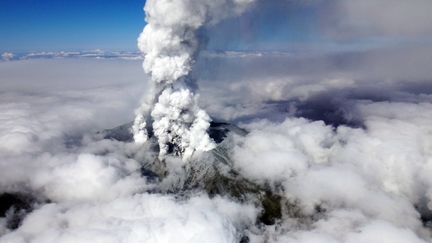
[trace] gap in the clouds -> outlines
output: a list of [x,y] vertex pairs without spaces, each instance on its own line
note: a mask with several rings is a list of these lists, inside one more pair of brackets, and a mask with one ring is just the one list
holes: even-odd
[[34,207],[38,200],[32,195],[27,193],[17,192],[12,193],[13,192],[8,192],[0,194],[0,217],[6,218],[6,224],[7,228],[13,230],[17,229],[20,225],[25,216],[32,211]]
[[289,104],[295,107],[295,116],[305,118],[314,121],[323,121],[326,125],[330,125],[336,128],[342,125],[354,128],[364,128],[363,122],[359,116],[355,113],[355,107],[350,106],[343,103],[348,103],[348,100],[343,101],[335,99],[331,99],[331,97],[316,97],[303,101],[295,101]]
[[[295,99],[271,101],[266,102],[270,108],[268,112],[258,115],[258,117],[275,118],[270,120],[281,122],[286,116],[302,117],[312,121],[322,121],[326,124],[336,128],[342,125],[355,128],[367,129],[362,116],[357,107],[358,104],[363,103],[388,102],[400,102],[417,103],[422,101],[417,98],[424,96],[424,101],[431,100],[430,94],[432,94],[432,84],[429,82],[421,82],[404,82],[400,85],[382,87],[378,89],[375,87],[355,87],[342,89],[338,88],[320,92],[305,99]],[[248,119],[244,117],[237,120],[244,121]],[[248,118],[254,120],[253,115]],[[278,114],[272,116],[272,112]],[[383,93],[384,88],[387,92]],[[372,80],[368,82],[374,83]]]
[[336,128],[342,125],[354,128],[361,128],[365,129],[365,126],[360,115],[356,110],[354,105],[355,101],[339,97],[335,97],[328,94],[320,94],[306,99],[295,99],[271,101],[264,102],[264,107],[262,111],[248,115],[239,117],[233,120],[234,123],[249,123],[260,119],[264,119],[278,123],[282,122],[288,117],[301,117],[313,121],[323,121],[325,124]]
[[427,198],[424,197],[419,200],[415,206],[415,208],[420,215],[420,218],[424,226],[432,229],[432,211],[429,207]]

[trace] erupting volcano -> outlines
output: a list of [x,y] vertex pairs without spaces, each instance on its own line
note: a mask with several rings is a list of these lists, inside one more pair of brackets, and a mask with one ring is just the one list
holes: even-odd
[[161,159],[168,153],[169,146],[173,146],[176,154],[182,156],[184,160],[190,159],[194,152],[208,151],[215,148],[215,143],[210,138],[207,133],[210,123],[210,118],[206,112],[198,107],[198,91],[193,89],[194,85],[190,75],[200,48],[204,48],[197,31],[207,25],[214,24],[225,18],[242,13],[255,0],[225,0],[221,1],[203,0],[180,0],[176,1],[164,0],[149,0],[145,6],[146,20],[147,24],[139,38],[138,45],[145,57],[143,65],[145,72],[150,75],[152,82],[151,90],[147,95],[144,102],[138,112],[133,126],[134,140],[139,143],[145,142],[149,138],[147,129],[151,129],[158,140]]

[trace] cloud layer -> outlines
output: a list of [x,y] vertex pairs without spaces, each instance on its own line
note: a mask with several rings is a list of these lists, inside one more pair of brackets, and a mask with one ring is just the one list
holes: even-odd
[[[247,130],[247,134],[230,133],[216,152],[205,153],[188,164],[181,163],[178,158],[168,156],[164,161],[157,160],[158,152],[151,143],[139,146],[134,143],[106,138],[102,130],[130,122],[142,91],[149,88],[147,77],[143,78],[139,61],[82,59],[26,60],[0,63],[0,200],[7,193],[22,196],[31,209],[19,204],[9,208],[0,216],[0,242],[173,242],[341,242],[429,242],[431,238],[432,201],[432,148],[432,93],[429,48],[426,44],[399,48],[387,48],[347,53],[296,54],[279,52],[267,53],[202,53],[197,62],[192,76],[200,81],[201,98],[196,98],[213,119],[230,122]],[[243,195],[242,200],[232,196],[212,194],[190,182],[203,181],[215,171],[223,175],[236,176],[268,194],[277,195],[281,216],[267,225],[260,221],[266,203],[259,203],[263,196],[251,193]],[[166,176],[158,178],[156,167],[161,163],[168,167]]]

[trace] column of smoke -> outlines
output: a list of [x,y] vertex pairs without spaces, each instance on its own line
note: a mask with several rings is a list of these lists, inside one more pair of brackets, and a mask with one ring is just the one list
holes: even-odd
[[134,140],[138,143],[146,142],[149,137],[147,127],[151,125],[155,136],[158,140],[161,159],[167,154],[170,144],[175,146],[186,161],[196,151],[209,151],[216,146],[207,133],[210,123],[210,118],[204,110],[200,109],[197,103],[198,97],[189,84],[191,82],[190,75],[194,62],[202,43],[198,37],[197,31],[204,26],[214,24],[225,18],[241,14],[254,0],[148,0],[144,8],[147,23],[138,40],[139,49],[143,52],[145,59],[143,65],[145,72],[151,76],[152,87],[137,113],[133,126]]

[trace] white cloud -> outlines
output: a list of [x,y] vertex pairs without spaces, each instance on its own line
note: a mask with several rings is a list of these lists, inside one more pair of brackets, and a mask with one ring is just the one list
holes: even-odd
[[169,196],[142,194],[123,198],[104,203],[71,205],[53,204],[45,205],[28,216],[18,230],[7,235],[0,239],[0,242],[25,242],[29,240],[33,242],[125,242],[158,242],[162,243],[177,242],[197,242],[234,243],[239,240],[234,225],[238,216],[245,217],[254,217],[253,209],[219,198],[212,200],[204,196],[198,196],[186,201],[178,201]]
[[[233,152],[234,164],[242,174],[262,184],[271,183],[276,189],[282,185],[282,190],[288,198],[298,202],[304,213],[308,215],[315,215],[317,206],[321,207],[324,212],[313,225],[312,232],[295,231],[294,236],[284,236],[284,230],[280,231],[280,242],[311,242],[328,238],[329,242],[362,242],[365,238],[372,242],[380,240],[378,232],[382,232],[384,239],[393,239],[393,235],[400,235],[400,242],[422,242],[423,237],[429,237],[421,222],[419,213],[427,215],[427,205],[419,206],[427,202],[430,208],[432,184],[426,175],[430,173],[432,158],[430,151],[432,128],[429,121],[432,117],[431,103],[371,102],[356,102],[364,121],[366,129],[340,126],[335,130],[321,122],[308,121],[300,118],[287,118],[283,123],[257,122],[247,125],[251,132],[244,138],[235,136]],[[291,231],[293,226],[287,223],[285,230]],[[423,207],[423,211],[417,212],[417,206]],[[344,224],[348,224],[344,230],[339,230]],[[339,215],[340,210],[345,210]]]
[[[247,179],[269,188],[296,205],[283,205],[283,218],[274,226],[255,226],[255,220],[261,209],[252,204],[241,204],[231,199],[218,197],[210,199],[200,190],[164,195],[183,181],[184,169],[178,160],[165,160],[172,174],[160,184],[148,181],[140,175],[142,165],[150,162],[158,155],[148,147],[94,137],[95,131],[120,125],[133,119],[133,112],[141,93],[146,87],[146,77],[141,74],[139,63],[114,60],[37,60],[0,63],[0,191],[33,193],[41,199],[16,231],[7,229],[7,218],[0,218],[0,242],[132,242],[140,240],[154,242],[192,242],[196,241],[237,242],[246,234],[252,242],[376,242],[383,239],[395,242],[430,242],[429,228],[423,226],[419,215],[431,215],[432,131],[432,90],[427,78],[431,77],[426,65],[428,59],[410,51],[419,67],[417,74],[394,58],[404,53],[390,50],[387,56],[378,51],[361,55],[361,62],[354,56],[342,56],[350,64],[340,65],[341,56],[300,58],[268,55],[241,57],[242,63],[235,57],[200,60],[197,68],[207,61],[205,70],[201,69],[194,74],[201,79],[201,101],[214,117],[233,120],[250,132],[245,136],[234,136],[226,140],[234,169]],[[358,126],[345,126],[310,116],[309,111],[323,116],[336,112],[340,119],[350,117],[359,122]],[[292,215],[290,210],[299,210],[298,215]],[[380,68],[370,70],[377,62]],[[295,117],[303,115],[314,120]],[[42,200],[51,199],[51,204]]]
[[[119,74],[132,71],[134,66],[140,70],[138,63],[119,63],[115,61],[82,61],[68,60],[54,61],[38,60],[38,61],[6,63],[0,79],[13,82],[2,82],[0,138],[2,142],[0,146],[0,192],[11,192],[30,193],[40,200],[34,204],[34,211],[28,214],[18,229],[13,231],[7,227],[9,218],[0,218],[0,242],[135,242],[139,241],[162,242],[237,242],[241,236],[241,231],[253,224],[260,209],[253,205],[241,204],[220,197],[210,198],[198,195],[181,200],[174,195],[149,194],[154,188],[154,184],[149,184],[141,174],[141,166],[154,158],[148,148],[129,143],[101,139],[95,132],[131,121],[139,95],[146,86],[144,75],[126,77]],[[71,80],[78,81],[73,88],[68,87]],[[109,67],[114,68],[107,75],[104,70]],[[84,70],[79,74],[72,70]],[[27,68],[27,73],[18,71]]]
[[[51,61],[41,60],[4,63],[1,64],[0,86],[2,91],[0,102],[0,118],[2,122],[0,126],[0,169],[7,172],[0,179],[0,187],[12,189],[18,185],[44,191],[45,195],[59,200],[64,199],[59,194],[69,190],[70,194],[65,198],[103,198],[105,194],[123,193],[121,185],[137,188],[136,183],[142,179],[126,176],[139,169],[138,163],[125,159],[126,155],[114,151],[106,156],[87,155],[87,149],[94,146],[93,153],[101,153],[118,145],[114,144],[109,147],[89,141],[86,148],[74,150],[73,139],[76,144],[81,136],[118,125],[132,120],[134,107],[139,101],[140,89],[145,89],[139,64],[113,61],[102,62],[98,61],[79,62],[75,60],[66,61]],[[134,67],[138,70],[140,76],[133,76]],[[81,192],[67,189],[74,186],[77,190],[86,189]],[[121,72],[130,73],[132,76],[124,77]],[[107,186],[113,188],[112,192],[105,191]],[[99,177],[92,177],[97,172],[101,172]],[[85,186],[77,187],[80,182]],[[67,143],[72,143],[70,150]],[[73,81],[75,86],[70,88]]]

